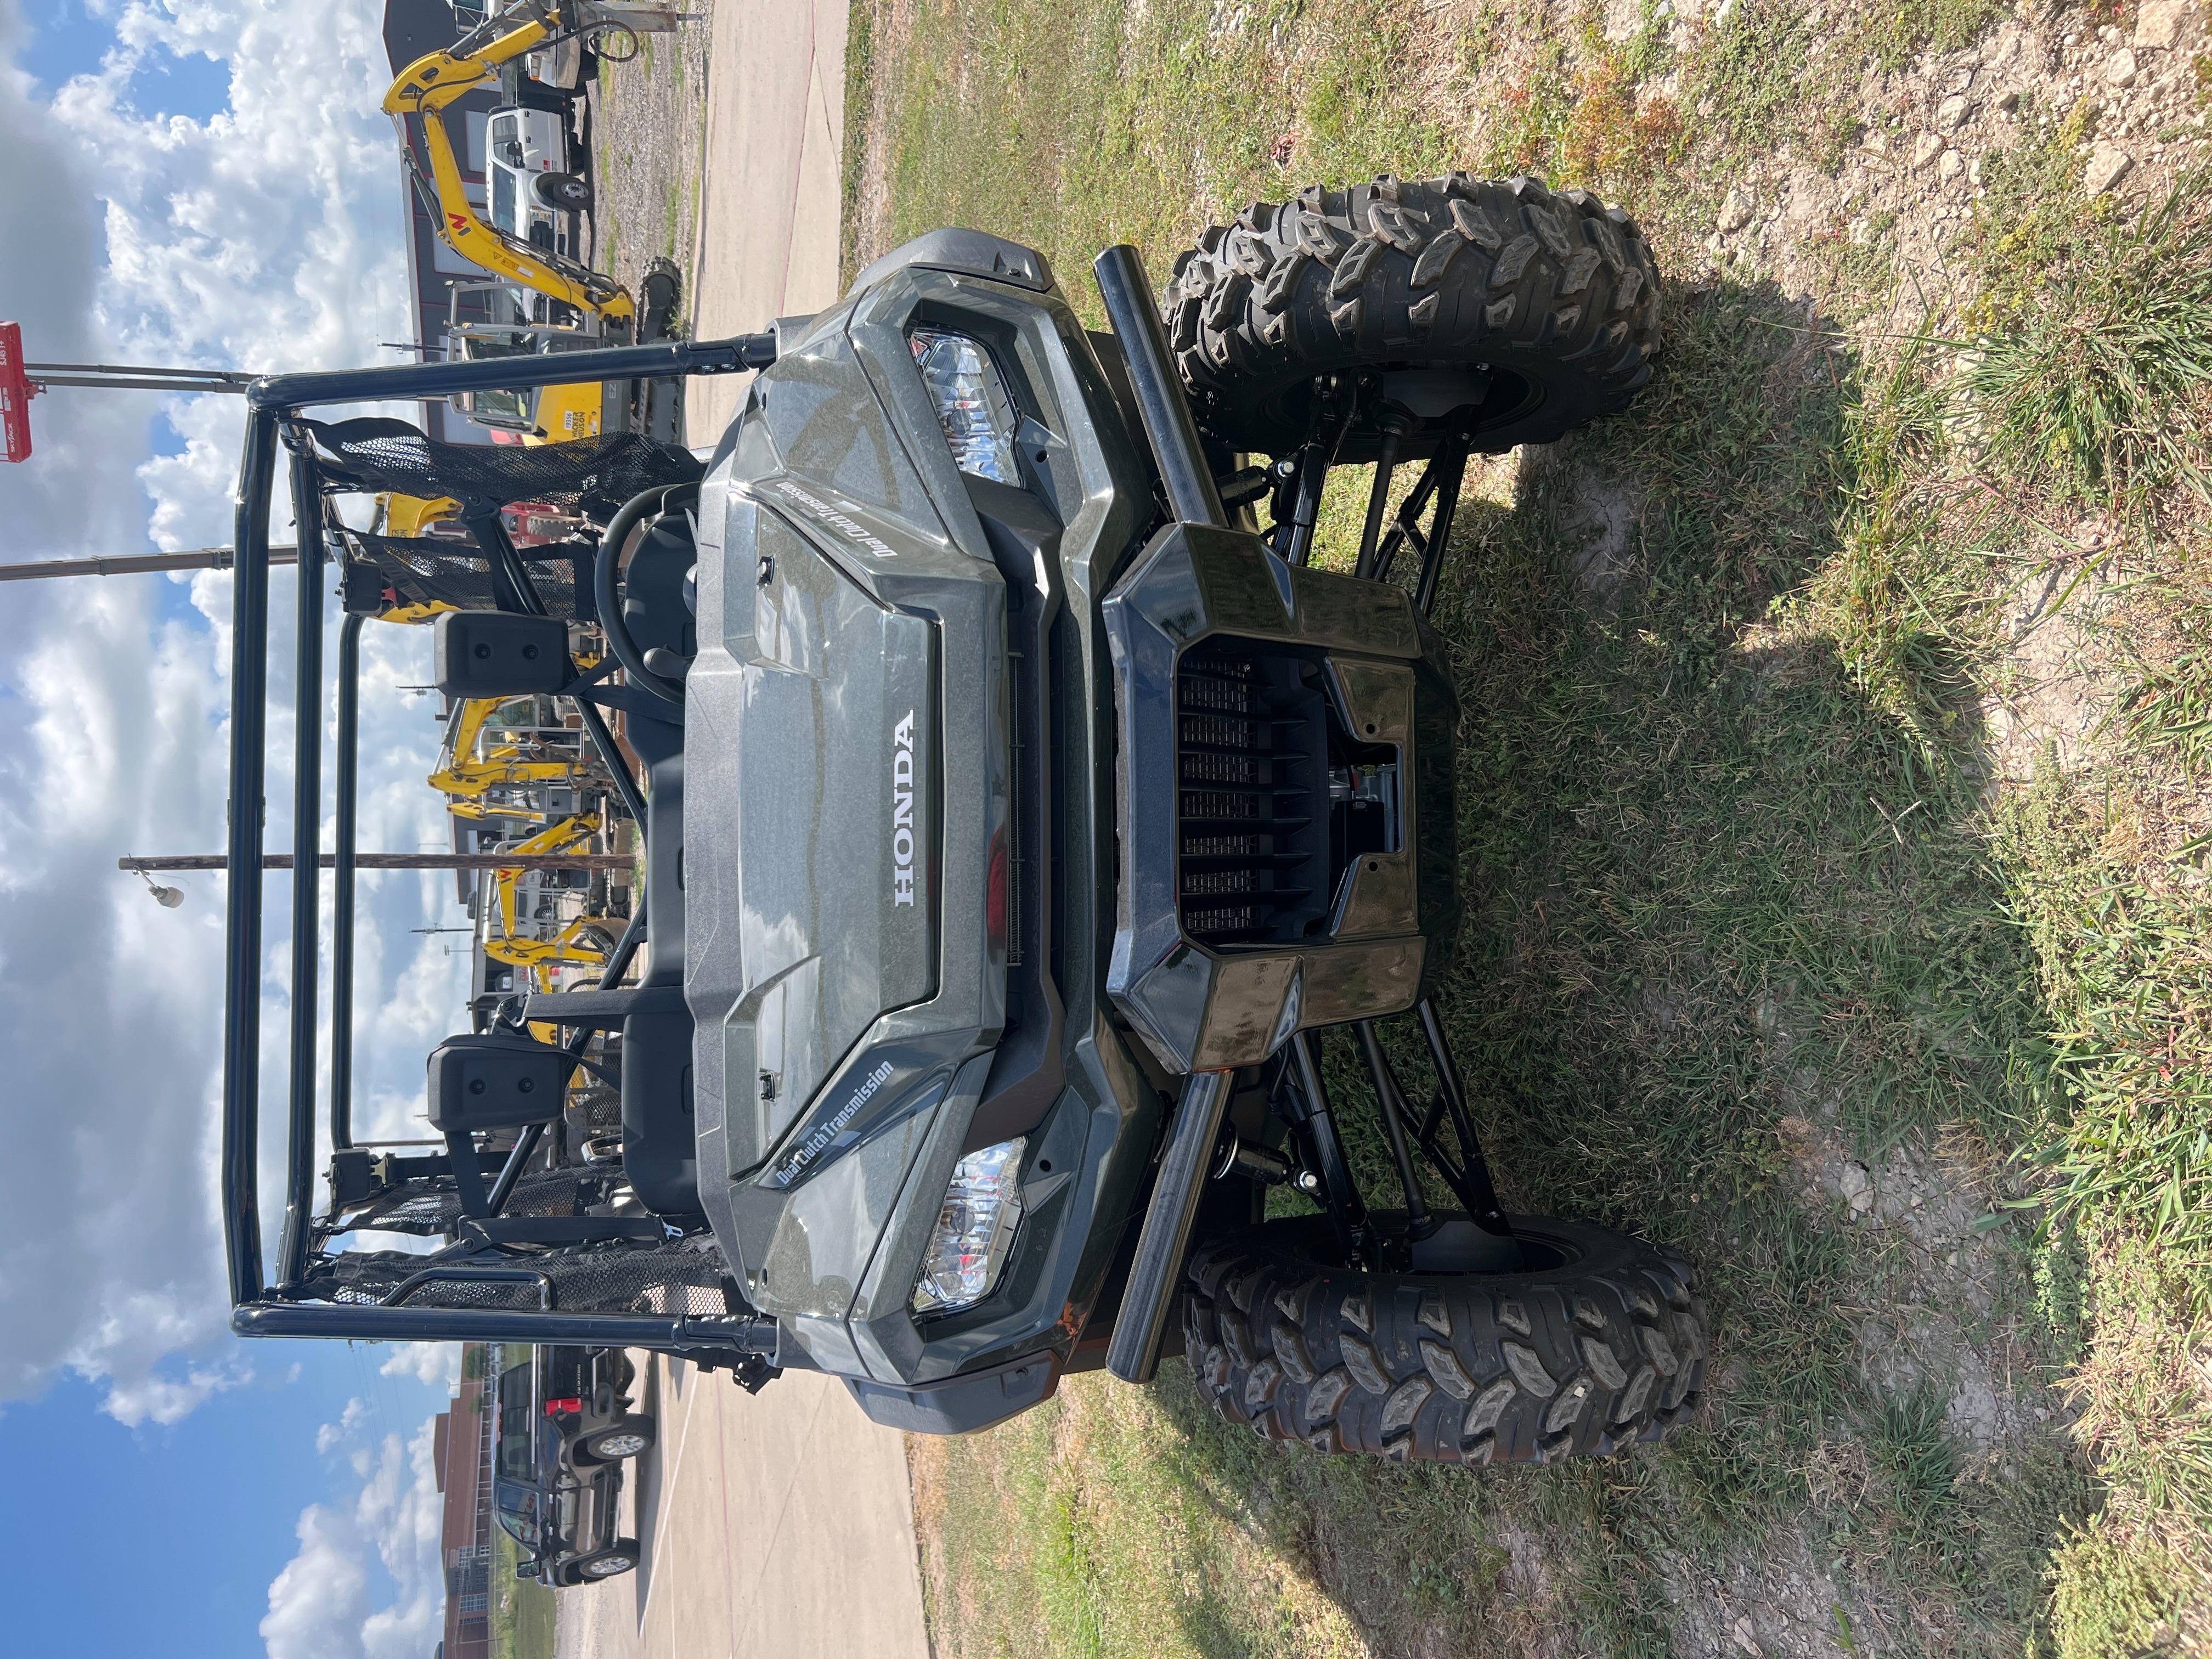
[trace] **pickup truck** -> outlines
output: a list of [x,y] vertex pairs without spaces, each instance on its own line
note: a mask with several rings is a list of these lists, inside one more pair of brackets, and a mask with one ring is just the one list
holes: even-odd
[[515,1573],[555,1589],[617,1576],[635,1569],[640,1556],[636,1540],[619,1535],[620,1465],[653,1445],[654,1420],[632,1412],[628,1394],[635,1373],[620,1349],[540,1346],[501,1371],[495,1392],[494,1501],[497,1522],[526,1552]]

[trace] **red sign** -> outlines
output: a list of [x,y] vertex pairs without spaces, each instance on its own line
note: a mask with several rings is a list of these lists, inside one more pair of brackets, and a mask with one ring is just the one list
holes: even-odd
[[28,410],[33,391],[24,366],[20,326],[13,322],[0,322],[0,427],[4,427],[5,460],[15,463],[27,459],[33,451]]

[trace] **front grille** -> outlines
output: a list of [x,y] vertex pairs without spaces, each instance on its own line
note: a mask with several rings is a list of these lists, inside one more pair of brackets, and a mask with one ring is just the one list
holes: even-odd
[[1329,787],[1326,698],[1303,659],[1249,641],[1217,637],[1184,654],[1177,668],[1178,911],[1184,935],[1212,945],[1287,942],[1308,936],[1324,919],[1330,888]]

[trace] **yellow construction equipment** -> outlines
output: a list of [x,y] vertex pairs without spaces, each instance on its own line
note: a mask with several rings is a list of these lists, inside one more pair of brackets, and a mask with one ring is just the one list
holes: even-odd
[[[523,872],[516,868],[496,871],[494,885],[495,907],[489,911],[483,949],[489,958],[531,973],[539,991],[554,991],[554,971],[564,966],[604,969],[608,955],[592,936],[602,933],[599,917],[577,917],[550,939],[535,939],[518,931],[516,894]],[[519,855],[549,854],[589,849],[596,834],[595,825],[580,817],[570,817],[520,842],[512,850]]]
[[449,724],[438,768],[427,779],[432,787],[447,795],[453,816],[464,818],[511,817],[536,818],[546,816],[517,807],[491,805],[486,798],[493,789],[536,784],[579,781],[590,771],[580,755],[565,758],[550,754],[537,739],[493,741],[479,752],[495,715],[506,703],[529,699],[473,699],[461,703]]
[[415,166],[405,125],[407,116],[422,117],[422,139],[430,165],[440,234],[455,251],[495,276],[535,291],[609,326],[609,331],[629,336],[638,311],[634,298],[614,279],[571,258],[522,240],[480,218],[471,202],[441,112],[462,97],[495,79],[501,65],[580,31],[583,10],[580,0],[522,0],[473,30],[449,48],[427,54],[400,72],[381,106],[399,128],[404,155]]

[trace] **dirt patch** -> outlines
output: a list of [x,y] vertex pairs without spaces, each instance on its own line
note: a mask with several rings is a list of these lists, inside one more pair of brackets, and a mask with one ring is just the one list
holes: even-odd
[[1679,1651],[1750,1659],[1824,1659],[1851,1652],[1838,1639],[1838,1610],[1844,1599],[1801,1538],[1774,1557],[1741,1563],[1726,1581],[1716,1577],[1669,1577],[1665,1588],[1674,1605]]
[[[1843,249],[1884,246],[1901,276],[1879,322],[1885,329],[1911,328],[1923,311],[1943,312],[1966,299],[1966,272],[1954,247],[1986,191],[1983,176],[1986,155],[2021,142],[2026,123],[2080,113],[2087,188],[2137,205],[2169,188],[2179,171],[2206,151],[2198,117],[2196,58],[2204,48],[2205,21],[2196,7],[2153,3],[2138,14],[2132,31],[2071,9],[2008,18],[1969,47],[1926,57],[1895,72],[1863,72],[1837,124],[1852,135],[1831,173],[1802,161],[1752,157],[1719,205],[1703,246],[1707,269],[1765,268],[1794,296],[1823,289]],[[1808,70],[1854,50],[1849,8],[1824,32],[1816,26],[1807,52]],[[1697,27],[1698,0],[1686,0],[1677,11]],[[1662,93],[1681,90],[1668,76],[1657,82]]]
[[657,257],[672,258],[686,275],[685,314],[690,311],[689,285],[702,197],[708,81],[714,0],[702,0],[691,9],[703,15],[672,34],[644,35],[636,58],[622,64],[604,60],[589,94],[596,204],[592,263],[638,293],[647,262]]

